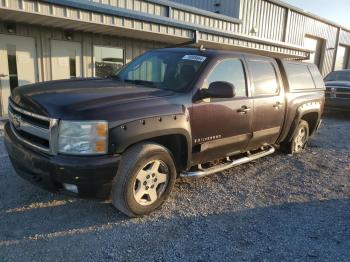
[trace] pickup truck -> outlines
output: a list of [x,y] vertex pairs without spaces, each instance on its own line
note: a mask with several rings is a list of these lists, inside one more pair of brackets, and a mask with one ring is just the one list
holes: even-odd
[[344,70],[334,71],[327,75],[325,79],[324,79],[326,87],[326,94],[325,106],[326,110],[332,110],[348,112],[350,111],[350,69],[346,69]]
[[147,52],[134,60],[110,78],[72,79],[39,83],[16,88],[9,99],[9,121],[5,127],[5,144],[12,163],[17,173],[24,178],[49,190],[63,192],[82,197],[110,198],[115,207],[130,217],[143,216],[159,208],[169,196],[177,177],[203,177],[274,153],[276,149],[283,149],[291,153],[298,153],[302,151],[311,135],[319,128],[325,100],[325,88],[323,80],[315,65],[236,52],[187,48],[166,48]]

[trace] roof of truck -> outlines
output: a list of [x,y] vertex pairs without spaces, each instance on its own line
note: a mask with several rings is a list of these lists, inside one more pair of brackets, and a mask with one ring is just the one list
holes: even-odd
[[221,56],[226,55],[244,55],[248,57],[269,59],[273,59],[280,60],[284,62],[302,63],[306,64],[310,64],[315,65],[312,63],[304,62],[300,61],[287,59],[283,59],[260,55],[246,52],[238,51],[223,50],[215,49],[202,49],[198,48],[180,47],[173,48],[169,47],[171,48],[165,48],[155,49],[152,51],[167,51],[183,53],[189,53],[197,55],[205,55],[209,57]]
[[267,56],[262,56],[249,53],[234,51],[225,50],[211,49],[190,48],[186,48],[179,47],[175,48],[165,48],[155,49],[155,51],[167,51],[183,53],[189,52],[187,53],[202,55],[204,54],[208,56],[213,56],[229,54],[243,54],[248,56],[265,57]]

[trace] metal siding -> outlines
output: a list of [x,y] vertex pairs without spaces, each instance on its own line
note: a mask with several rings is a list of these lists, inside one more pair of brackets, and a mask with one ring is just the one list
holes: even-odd
[[[263,0],[241,0],[241,12],[240,17],[243,23],[239,26],[238,31],[241,34],[256,36],[256,37],[278,41],[283,41],[284,32],[285,24],[285,18],[287,11],[286,9],[282,7]],[[256,34],[252,34],[251,31],[253,28],[257,30]]]
[[350,32],[348,31],[341,30],[340,36],[339,40],[340,44],[348,46],[350,46]]
[[291,44],[302,46],[304,45],[304,39],[306,35],[318,38],[323,39],[325,44],[323,52],[323,56],[321,60],[321,74],[325,75],[332,71],[333,67],[333,61],[335,53],[337,33],[338,28],[337,27],[323,22],[311,17],[306,16],[295,11],[291,10],[290,21],[289,20],[290,25],[289,29],[287,42]]
[[[169,0],[180,4],[189,5],[198,8],[212,12],[214,12],[233,17],[238,17],[239,11],[239,4],[240,0],[199,0],[201,1],[195,0]],[[216,8],[215,4],[220,4],[220,6]]]
[[108,5],[119,8],[123,8],[139,12],[146,13],[153,15],[163,16],[167,16],[168,12],[168,8],[165,6],[152,3],[146,1],[134,0],[86,0],[88,1],[105,5]]

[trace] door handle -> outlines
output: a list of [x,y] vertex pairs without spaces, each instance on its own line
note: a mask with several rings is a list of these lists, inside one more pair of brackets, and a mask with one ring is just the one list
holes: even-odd
[[238,108],[237,112],[243,114],[247,114],[250,110],[251,112],[251,108],[244,105],[245,106],[242,106],[239,110]]
[[7,77],[9,75],[1,74],[0,73],[0,78]]
[[276,109],[280,109],[283,105],[281,102],[277,102],[272,106]]

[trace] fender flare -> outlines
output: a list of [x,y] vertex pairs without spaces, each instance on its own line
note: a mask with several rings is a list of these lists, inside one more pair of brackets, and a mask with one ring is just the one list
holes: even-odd
[[161,116],[144,118],[128,122],[111,129],[109,135],[109,144],[110,146],[109,151],[115,154],[121,154],[131,146],[140,142],[164,136],[173,135],[180,135],[186,137],[187,147],[187,161],[186,166],[189,166],[191,156],[192,140],[191,131],[188,114],[184,113],[176,114]]
[[[285,141],[290,142],[295,134],[300,121],[304,116],[310,113],[317,113],[318,117],[317,118],[316,126],[320,123],[321,117],[321,102],[311,102],[300,105],[297,109],[296,116],[294,120],[291,125],[290,130],[285,140]],[[309,134],[312,135],[313,133]]]

